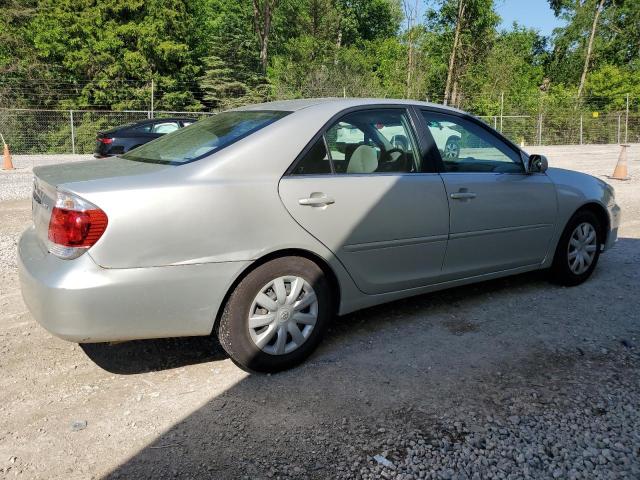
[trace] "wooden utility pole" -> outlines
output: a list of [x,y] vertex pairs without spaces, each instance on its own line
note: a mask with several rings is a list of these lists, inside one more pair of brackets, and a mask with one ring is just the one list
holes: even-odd
[[597,24],[601,13],[604,7],[605,0],[599,0],[595,13],[589,40],[582,74],[580,82],[577,96],[580,98],[584,89],[585,84],[590,62],[593,46],[595,36],[597,28]]
[[454,83],[455,66],[458,53],[458,46],[460,34],[462,27],[466,6],[466,0],[458,0],[458,10],[454,34],[454,38],[450,57],[444,95],[444,104],[447,105],[450,99],[452,86]]

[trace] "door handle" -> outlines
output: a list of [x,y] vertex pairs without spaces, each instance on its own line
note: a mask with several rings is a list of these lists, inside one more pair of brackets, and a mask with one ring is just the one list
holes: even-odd
[[301,205],[306,206],[318,207],[333,204],[335,203],[335,200],[331,197],[324,195],[320,196],[311,196],[313,197],[299,199],[298,203]]
[[473,199],[477,197],[477,194],[472,192],[459,192],[450,194],[450,199],[460,200],[466,200]]

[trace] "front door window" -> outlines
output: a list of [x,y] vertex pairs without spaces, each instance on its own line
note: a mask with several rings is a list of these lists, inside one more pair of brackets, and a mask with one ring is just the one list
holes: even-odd
[[457,172],[524,173],[522,162],[519,154],[488,130],[472,122],[456,116],[427,111],[422,112],[427,125],[428,129],[440,153],[444,168],[444,172]]

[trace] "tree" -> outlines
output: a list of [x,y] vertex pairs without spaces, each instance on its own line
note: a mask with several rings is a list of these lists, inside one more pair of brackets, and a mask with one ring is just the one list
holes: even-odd
[[258,37],[260,48],[260,60],[263,74],[266,74],[268,63],[268,47],[274,11],[278,3],[278,0],[253,0],[254,22],[255,31]]
[[419,8],[418,0],[403,0],[403,8],[406,21],[406,34],[408,50],[407,55],[407,65],[406,88],[406,98],[411,98],[412,94],[412,84],[415,68],[415,38],[417,33],[415,27],[415,23]]
[[457,13],[455,23],[454,36],[451,51],[444,93],[444,103],[445,105],[449,103],[451,95],[451,90],[453,83],[454,70],[455,68],[458,56],[460,33],[464,22],[466,10],[466,4],[465,0],[458,0]]
[[504,93],[504,111],[534,112],[538,109],[540,86],[544,81],[544,66],[547,56],[545,39],[535,31],[515,24],[509,30],[499,33],[491,49],[483,60],[475,63],[470,67],[464,85],[465,90],[475,93],[462,107],[483,115],[496,115],[500,110],[501,94]]
[[585,57],[584,66],[581,77],[577,95],[579,99],[582,94],[584,87],[589,67],[593,46],[593,44],[600,15],[604,7],[605,0],[600,0],[596,7],[587,49]]
[[58,66],[57,77],[67,82],[66,94],[60,104],[66,108],[77,106],[95,106],[103,108],[147,108],[149,104],[151,78],[155,79],[158,109],[197,109],[201,106],[188,86],[199,70],[192,53],[193,16],[189,4],[179,0],[157,0],[123,3],[117,0],[105,0],[95,3],[70,0],[41,0],[38,11],[30,25],[28,34],[36,56],[42,62]]
[[[616,1],[612,0],[548,0],[556,15],[567,22],[566,26],[557,30],[555,41],[556,45],[554,55],[554,65],[557,69],[555,73],[558,80],[572,82],[576,80],[574,76],[577,71],[581,72],[578,82],[577,98],[582,97],[585,87],[589,70],[593,65],[594,50],[600,34],[599,24],[602,17],[610,26],[613,20],[607,14],[617,9]],[[621,4],[628,3],[623,0],[617,0]],[[581,45],[581,49],[576,50],[576,44]],[[578,62],[580,62],[580,68],[578,69]]]
[[427,16],[430,26],[440,34],[442,39],[446,39],[450,41],[451,48],[448,57],[448,66],[444,91],[444,103],[456,105],[460,104],[460,83],[467,68],[472,64],[483,59],[490,50],[496,35],[496,27],[500,19],[495,11],[493,0],[438,0],[439,10],[432,9],[427,12]]
[[262,70],[259,52],[259,46],[253,24],[253,5],[249,2],[235,2],[227,0],[197,0],[201,4],[195,9],[197,22],[200,26],[196,40],[197,55],[201,66],[202,74],[198,79],[198,85],[203,94],[202,101],[207,107],[222,109],[237,106],[254,101],[263,101],[267,98],[268,88]]
[[213,108],[224,108],[238,103],[242,103],[242,98],[246,95],[249,90],[248,86],[242,82],[236,79],[233,70],[220,58],[214,55],[203,59],[204,75],[199,78],[199,84],[204,93],[203,99],[209,102]]

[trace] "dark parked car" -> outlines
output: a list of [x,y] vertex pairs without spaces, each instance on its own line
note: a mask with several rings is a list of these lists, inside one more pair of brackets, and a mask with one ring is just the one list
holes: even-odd
[[101,158],[123,154],[131,150],[163,135],[187,126],[195,122],[196,118],[161,118],[140,121],[116,127],[112,129],[102,132],[98,132],[96,140],[96,149],[94,155],[97,158]]

